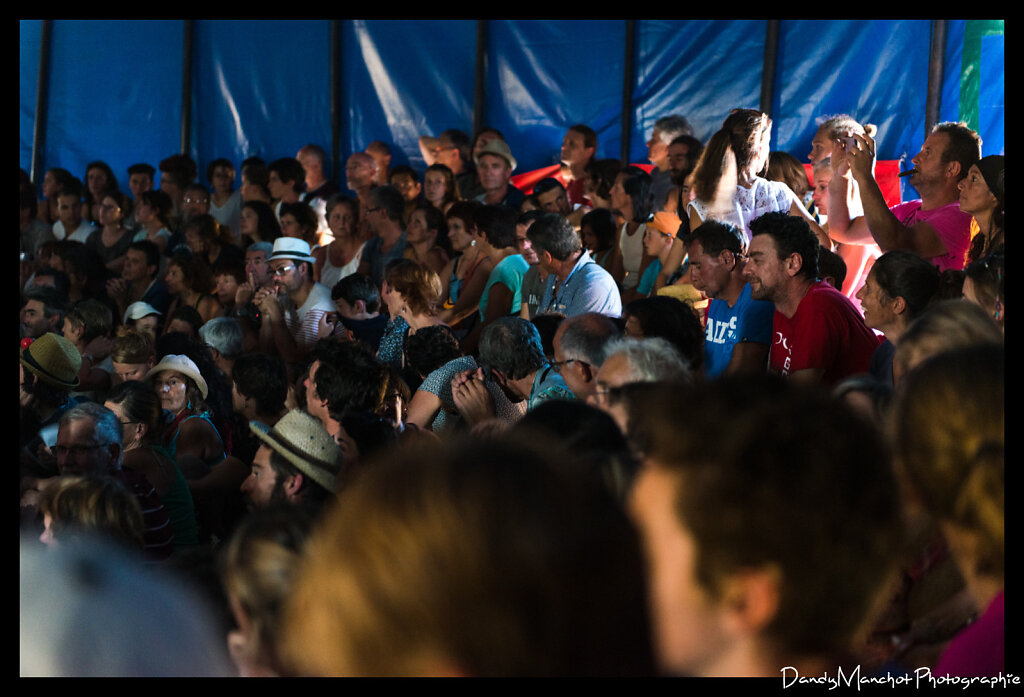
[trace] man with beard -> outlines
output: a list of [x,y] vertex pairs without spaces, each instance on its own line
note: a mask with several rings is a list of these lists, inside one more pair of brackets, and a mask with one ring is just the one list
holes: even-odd
[[321,320],[324,315],[335,310],[330,289],[313,280],[313,263],[315,259],[310,252],[309,244],[302,239],[282,237],[275,240],[273,250],[268,259],[275,278],[273,284],[256,292],[254,302],[261,314],[259,337],[260,350],[279,354],[287,364],[299,364],[319,337]]
[[850,375],[868,372],[871,357],[881,340],[865,325],[862,317],[850,301],[826,281],[818,280],[818,240],[805,220],[779,212],[765,214],[751,222],[752,239],[744,275],[749,283],[753,300],[770,300],[775,306],[773,325],[773,341],[769,354],[769,370],[799,380],[833,386]]
[[318,419],[299,409],[293,409],[280,419],[268,433],[251,424],[251,430],[262,442],[254,457],[250,474],[240,487],[251,509],[278,503],[289,503],[307,505],[319,508],[334,496],[337,475],[343,459],[339,447]]

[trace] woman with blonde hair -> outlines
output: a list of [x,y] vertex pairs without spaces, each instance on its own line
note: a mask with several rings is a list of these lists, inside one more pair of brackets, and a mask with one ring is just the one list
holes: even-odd
[[285,675],[289,672],[282,663],[278,649],[284,605],[290,594],[306,542],[313,526],[313,515],[307,508],[290,504],[280,504],[254,511],[241,522],[227,543],[220,558],[220,576],[238,628],[229,633],[227,640],[228,649],[241,677],[269,677]]
[[322,676],[579,676],[651,674],[652,663],[640,550],[635,531],[603,482],[546,446],[501,439],[457,442],[440,449],[425,445],[404,449],[369,468],[340,494],[340,504],[329,512],[310,540],[286,610],[282,650],[300,674]]
[[898,390],[892,413],[894,454],[910,496],[940,527],[980,616],[954,637],[933,669],[936,674],[963,676],[994,676],[1003,671],[1005,646],[1003,604],[1005,564],[1005,433],[1004,429],[1005,357],[1001,344],[989,343],[949,351],[929,359],[908,374]]

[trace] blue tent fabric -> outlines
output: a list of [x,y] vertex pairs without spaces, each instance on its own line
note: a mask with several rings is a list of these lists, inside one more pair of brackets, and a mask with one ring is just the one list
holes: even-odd
[[[393,163],[423,168],[417,137],[453,128],[473,132],[478,26],[477,20],[339,20],[339,117],[334,124],[331,109],[331,21],[303,20],[194,20],[189,149],[205,184],[205,164],[224,156],[239,165],[245,157],[293,157],[302,145],[315,142],[329,152],[338,138],[341,169],[348,155],[379,139],[392,147]],[[687,117],[699,139],[710,138],[733,107],[759,108],[767,27],[764,19],[702,20],[487,20],[481,122],[504,132],[523,172],[556,164],[564,131],[575,122],[590,125],[599,135],[598,157],[621,157],[624,83],[629,86],[628,151],[631,162],[646,162],[646,142],[657,118],[677,112]],[[108,162],[122,182],[128,166],[141,161],[153,164],[180,150],[185,22],[178,20],[53,20],[41,170],[60,165],[83,178],[85,164],[97,158]],[[780,20],[771,112],[775,125],[771,146],[805,160],[818,116],[842,111],[878,125],[880,159],[913,158],[924,139],[931,20],[800,20]],[[977,117],[987,153],[1002,151],[1004,86],[1002,33],[981,37]],[[31,171],[42,20],[20,21],[20,166]],[[959,121],[961,63],[968,21],[947,20],[940,118]],[[634,26],[633,74],[625,80],[627,27]]]

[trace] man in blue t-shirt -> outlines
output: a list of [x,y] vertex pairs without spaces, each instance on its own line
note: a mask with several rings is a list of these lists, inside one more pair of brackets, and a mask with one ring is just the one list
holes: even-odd
[[693,285],[711,299],[707,313],[704,364],[705,377],[711,378],[725,373],[744,372],[762,372],[766,370],[768,354],[772,339],[773,303],[751,299],[751,289],[743,276],[745,259],[742,233],[731,225],[710,219],[692,232],[688,239],[688,251]]

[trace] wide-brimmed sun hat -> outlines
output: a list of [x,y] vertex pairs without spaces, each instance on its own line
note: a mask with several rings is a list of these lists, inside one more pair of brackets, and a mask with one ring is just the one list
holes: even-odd
[[499,138],[496,138],[487,142],[478,152],[475,156],[475,162],[479,165],[480,158],[486,154],[494,155],[505,159],[509,164],[511,169],[515,171],[517,164],[515,159],[512,155],[509,147],[507,143]]
[[201,374],[197,366],[191,359],[184,355],[168,354],[146,374],[145,379],[150,380],[160,372],[171,371],[180,373],[193,380],[205,400],[208,395],[208,384]]

